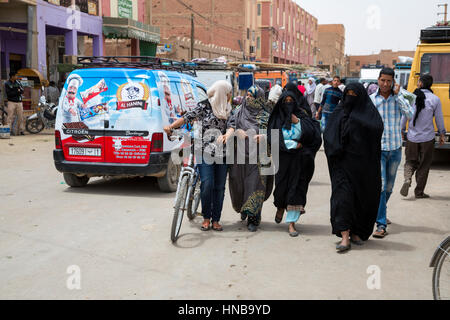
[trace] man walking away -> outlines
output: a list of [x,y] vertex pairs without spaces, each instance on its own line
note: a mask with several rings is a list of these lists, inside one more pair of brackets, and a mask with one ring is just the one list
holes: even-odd
[[339,88],[340,83],[341,85],[340,77],[336,75],[333,79],[331,87],[325,90],[321,104],[316,114],[316,119],[319,120],[322,114],[323,131],[326,127],[327,123],[329,117],[333,112],[336,107],[341,100],[343,96],[343,92]]
[[56,105],[58,104],[60,95],[59,89],[57,88],[55,82],[50,80],[49,87],[46,88],[45,96],[47,101]]
[[384,238],[387,234],[386,228],[387,226],[387,203],[392,193],[396,177],[397,171],[401,161],[402,151],[402,144],[401,123],[402,115],[411,120],[413,111],[408,101],[400,94],[400,85],[396,84],[394,80],[395,74],[394,70],[390,68],[382,68],[378,81],[379,89],[375,93],[370,96],[382,119],[384,124],[384,130],[381,143],[382,152],[381,157],[382,189],[377,219],[377,229],[373,236],[377,238]]
[[[412,121],[409,121],[409,126],[405,151],[406,159],[404,170],[404,183],[400,192],[402,196],[406,197],[412,182],[412,178],[415,172],[417,185],[415,189],[415,197],[419,199],[430,197],[424,192],[433,158],[433,154],[435,142],[435,131],[433,121],[434,117],[440,136],[440,145],[444,145],[446,129],[445,130],[441,100],[432,92],[433,79],[431,75],[425,74],[420,77],[418,84],[418,88],[413,92],[417,97]],[[406,131],[407,118],[403,116],[402,121],[402,131]]]
[[326,90],[325,85],[327,85],[327,82],[325,78],[321,78],[319,81],[319,83],[316,88],[316,90],[314,96],[314,101],[315,109],[311,111],[313,111],[313,115],[315,118],[316,113],[318,110],[322,101],[323,95],[325,88]]
[[8,115],[7,118],[7,123],[10,127],[13,133],[13,124],[15,115],[17,115],[18,119],[19,134],[24,135],[23,107],[22,100],[22,95],[24,91],[22,85],[17,80],[17,76],[15,72],[10,72],[10,80],[5,83],[5,89],[8,102],[7,101],[7,106],[6,111]]

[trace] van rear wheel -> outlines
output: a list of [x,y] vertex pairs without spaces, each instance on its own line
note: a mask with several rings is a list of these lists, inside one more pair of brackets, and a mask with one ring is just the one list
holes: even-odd
[[175,165],[172,161],[172,159],[169,159],[169,160],[166,173],[163,177],[158,178],[158,184],[160,191],[169,193],[174,192],[177,190],[178,182],[179,174],[180,176],[181,166],[179,165]]
[[85,176],[80,177],[74,174],[70,173],[64,173],[63,176],[66,183],[71,187],[82,187],[86,186],[89,180],[89,177]]

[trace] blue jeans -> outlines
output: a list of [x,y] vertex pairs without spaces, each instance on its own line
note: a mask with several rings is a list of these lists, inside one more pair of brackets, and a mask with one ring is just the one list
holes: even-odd
[[225,192],[225,186],[228,169],[227,164],[207,164],[203,163],[198,165],[199,173],[200,171],[201,187],[201,196],[202,214],[205,219],[212,219],[212,222],[219,222],[221,217]]
[[327,125],[329,117],[331,116],[331,113],[326,112],[322,112],[322,118],[321,123],[322,131],[323,133]]
[[386,229],[387,223],[387,203],[389,200],[392,193],[397,173],[398,168],[400,164],[402,156],[402,149],[400,148],[393,151],[382,151],[381,158],[381,166],[382,186],[382,190],[380,200],[377,219],[377,227],[380,227]]

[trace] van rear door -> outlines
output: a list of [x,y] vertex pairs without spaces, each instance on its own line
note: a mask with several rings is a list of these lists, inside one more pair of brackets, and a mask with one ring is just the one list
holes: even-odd
[[92,70],[79,70],[70,74],[63,89],[60,101],[59,110],[55,127],[60,131],[63,151],[65,160],[76,162],[104,162],[105,158],[104,141],[104,124],[107,102],[103,93],[108,90],[105,79],[99,78],[96,72]]
[[152,133],[156,131],[160,124],[157,117],[152,117],[152,105],[156,102],[152,102],[156,96],[152,96],[152,92],[150,84],[151,78],[151,74],[145,70],[140,70],[118,69],[110,72],[114,72],[108,80],[109,91],[108,92],[108,115],[105,121],[105,162],[110,163],[137,164],[147,164],[149,160],[151,148]]

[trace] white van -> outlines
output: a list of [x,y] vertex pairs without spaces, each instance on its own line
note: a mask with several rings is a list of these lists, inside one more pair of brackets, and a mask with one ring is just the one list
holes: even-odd
[[84,187],[92,176],[157,176],[160,190],[164,192],[175,192],[180,168],[172,163],[170,155],[172,151],[180,148],[182,141],[169,141],[162,127],[175,121],[183,112],[191,109],[200,101],[207,99],[205,86],[189,74],[173,71],[142,68],[102,67],[79,69],[72,72],[67,79],[60,97],[55,129],[55,139],[54,162],[57,170],[63,173],[66,183],[72,187]]

